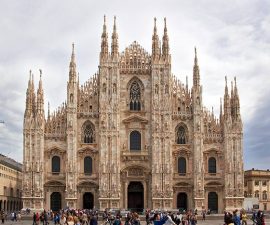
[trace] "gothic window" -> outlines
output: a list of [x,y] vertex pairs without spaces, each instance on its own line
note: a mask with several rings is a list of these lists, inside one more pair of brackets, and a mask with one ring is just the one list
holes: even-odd
[[84,173],[87,174],[92,174],[92,158],[88,156],[84,158]]
[[268,192],[264,191],[262,196],[263,200],[267,200],[267,193]]
[[168,85],[165,85],[165,94],[168,94],[169,93],[169,89]]
[[141,92],[140,87],[137,81],[133,81],[130,88],[130,110],[139,111],[141,110]]
[[82,129],[82,142],[84,143],[88,143],[88,144],[96,142],[95,141],[95,130],[94,126],[90,121],[86,121],[83,126]]
[[52,173],[59,173],[60,171],[60,157],[58,156],[53,156],[52,159]]
[[179,157],[178,160],[178,173],[181,175],[185,175],[186,173],[186,159],[183,157]]
[[216,172],[216,159],[214,157],[210,157],[208,161],[208,173],[212,173],[215,174]]
[[187,142],[187,137],[185,129],[183,126],[179,126],[177,130],[176,137],[176,143],[179,144],[186,144]]
[[74,100],[73,94],[70,94],[70,102],[73,103],[73,98]]
[[141,150],[141,136],[140,132],[136,131],[132,131],[130,134],[130,150]]
[[255,198],[259,198],[259,191],[255,191],[255,196],[254,194]]

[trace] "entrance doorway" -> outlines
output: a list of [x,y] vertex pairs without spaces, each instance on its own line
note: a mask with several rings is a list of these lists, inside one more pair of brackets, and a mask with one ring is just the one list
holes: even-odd
[[217,213],[218,211],[218,196],[216,192],[209,192],[208,197],[208,210],[212,210],[210,211],[213,212]]
[[178,193],[177,198],[177,208],[181,210],[187,210],[187,194],[183,192],[179,192],[181,193]]
[[130,182],[129,186],[128,187],[128,209],[132,211],[141,212],[143,211],[144,207],[144,188],[141,182]]
[[94,198],[92,193],[90,192],[85,192],[83,196],[83,209],[93,209],[94,203]]
[[61,208],[61,194],[58,192],[53,192],[50,197],[50,199],[51,207],[50,207],[52,211],[59,211]]

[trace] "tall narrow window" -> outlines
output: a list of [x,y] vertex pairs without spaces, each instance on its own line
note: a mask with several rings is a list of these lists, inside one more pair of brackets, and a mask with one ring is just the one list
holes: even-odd
[[137,81],[133,81],[130,88],[130,110],[139,111],[141,110],[141,92],[140,87]]
[[177,130],[176,137],[176,143],[179,144],[186,144],[187,142],[187,138],[185,128],[183,126],[179,126]]
[[141,150],[141,136],[140,132],[136,131],[132,131],[130,134],[130,150]]
[[210,157],[208,161],[208,173],[212,173],[215,174],[216,172],[216,159],[214,157]]
[[84,173],[87,174],[92,174],[92,158],[88,156],[84,158]]
[[263,196],[262,194],[263,200],[267,200],[267,192],[265,191],[263,191]]
[[83,126],[82,129],[82,142],[85,143],[94,143],[95,141],[95,130],[94,126],[90,121],[86,121]]
[[183,157],[179,157],[178,160],[178,173],[181,175],[185,175],[186,173],[186,159]]
[[52,159],[52,173],[59,173],[60,171],[60,157],[58,156],[53,156]]

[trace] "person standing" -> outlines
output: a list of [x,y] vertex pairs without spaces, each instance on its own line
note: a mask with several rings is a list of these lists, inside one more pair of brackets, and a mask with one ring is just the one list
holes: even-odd
[[0,213],[0,217],[2,222],[3,225],[5,221],[5,213],[3,209]]
[[34,211],[33,216],[33,225],[37,225],[36,220],[36,213]]

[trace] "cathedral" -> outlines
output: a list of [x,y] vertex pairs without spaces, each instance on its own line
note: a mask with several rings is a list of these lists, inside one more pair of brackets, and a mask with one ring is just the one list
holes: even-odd
[[98,209],[115,208],[141,211],[146,208],[159,209],[186,209],[209,210],[220,213],[224,211],[242,207],[244,196],[243,147],[243,127],[241,119],[239,98],[236,79],[231,84],[230,91],[225,78],[224,100],[220,100],[220,114],[217,118],[212,111],[205,108],[203,104],[198,57],[195,49],[192,87],[182,83],[171,71],[171,59],[166,21],[164,18],[164,29],[161,41],[158,35],[155,18],[152,39],[152,53],[148,53],[136,40],[120,54],[115,17],[112,34],[110,50],[105,16],[104,18],[98,71],[80,86],[76,63],[74,45],[70,59],[66,101],[53,112],[48,108],[48,116],[44,111],[44,94],[40,69],[40,79],[36,92],[31,71],[26,94],[26,103],[23,130],[23,207],[35,210],[49,209],[56,210],[63,208],[77,208]]

